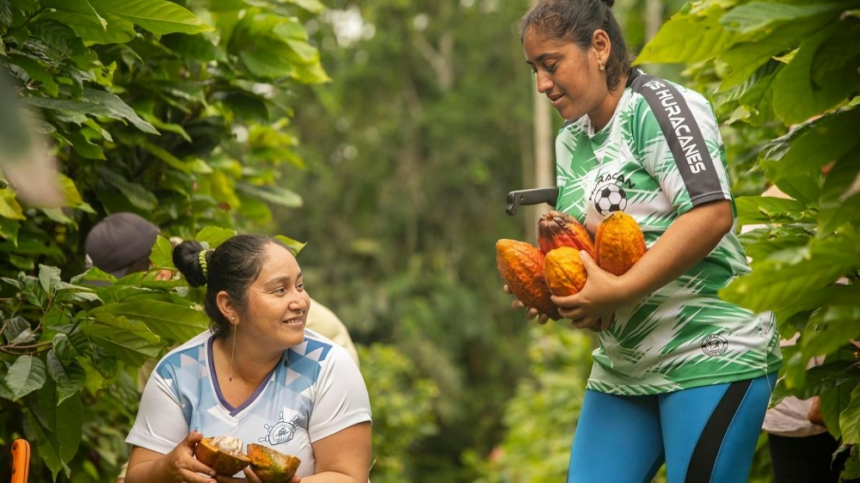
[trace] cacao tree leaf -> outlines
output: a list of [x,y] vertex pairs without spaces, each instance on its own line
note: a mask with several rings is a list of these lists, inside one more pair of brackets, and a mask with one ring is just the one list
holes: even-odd
[[246,183],[238,183],[235,189],[244,193],[281,206],[293,208],[302,206],[303,202],[301,196],[291,190],[275,186],[256,186]]
[[1,237],[9,241],[14,245],[17,246],[18,237],[18,233],[20,226],[20,222],[16,220],[0,217],[0,237]]
[[787,124],[803,121],[835,106],[853,93],[860,82],[860,73],[853,64],[844,64],[841,69],[829,73],[826,78],[813,79],[813,64],[817,56],[836,55],[820,49],[830,38],[839,34],[843,26],[837,23],[807,38],[800,44],[800,48],[791,63],[779,73],[775,81],[773,105],[775,114]]
[[227,61],[226,53],[203,35],[189,35],[176,33],[176,34],[165,35],[161,40],[162,44],[186,58],[200,62],[219,61]]
[[[822,394],[822,412],[829,430],[832,424],[839,429],[840,435],[837,437],[841,437],[846,444],[856,444],[858,441],[858,433],[860,418],[860,390],[856,384],[850,387],[841,387],[832,389],[827,391],[829,402],[828,412],[824,413],[824,394]],[[834,414],[838,409],[837,418],[833,418]],[[838,392],[834,396],[831,391]]]
[[860,219],[860,196],[852,196],[843,200],[843,195],[849,188],[860,173],[860,153],[852,152],[847,154],[835,164],[826,178],[819,201],[820,214],[818,220],[820,233],[828,233],[843,224],[853,224]]
[[738,222],[740,226],[752,224],[771,223],[792,223],[815,222],[818,214],[814,211],[808,210],[806,206],[796,200],[773,197],[751,196],[745,196],[736,198],[738,214]]
[[125,178],[118,174],[105,168],[101,168],[98,173],[109,183],[119,190],[127,198],[130,203],[139,208],[150,211],[155,209],[158,201],[154,194],[138,184],[129,182]]
[[763,260],[767,258],[772,254],[787,249],[796,249],[804,246],[808,244],[813,235],[810,229],[801,226],[781,225],[779,226],[762,228],[746,234],[741,240],[746,252],[747,256],[751,258],[753,264],[758,260]]
[[778,404],[778,401],[788,396],[792,396],[802,399],[807,399],[820,394],[826,390],[845,384],[853,385],[860,381],[860,370],[857,366],[857,362],[853,360],[826,361],[823,365],[811,368],[807,371],[804,385],[797,388],[789,389],[783,380],[779,382],[773,394],[771,404]]
[[126,120],[142,131],[153,134],[159,134],[153,126],[142,119],[121,100],[112,94],[87,88],[83,89],[84,97],[80,100],[58,99],[35,97],[25,97],[20,100],[26,104],[45,109],[60,111],[68,111],[80,114],[87,114],[107,117],[120,120]]
[[92,344],[90,352],[90,360],[93,366],[101,377],[94,377],[89,373],[87,384],[90,385],[91,380],[96,383],[101,384],[106,380],[109,380],[115,377],[118,371],[118,362],[117,358],[112,356],[105,348],[99,345]]
[[54,467],[52,471],[63,469],[68,473],[66,463],[72,459],[77,451],[83,434],[81,423],[82,411],[80,398],[74,397],[68,398],[62,402],[58,402],[56,386],[52,380],[48,380],[44,388],[27,400],[27,406],[33,416],[34,426],[40,429],[43,434],[39,434],[39,443],[40,453],[44,448],[53,453],[63,465]]
[[77,224],[70,218],[60,209],[56,208],[49,209],[41,209],[40,211],[46,215],[50,219],[58,223],[67,225],[71,225],[73,229],[77,229]]
[[17,196],[11,187],[4,189],[0,189],[0,217],[16,220],[25,220],[26,218],[20,205],[17,200]]
[[821,354],[828,354],[836,350],[848,340],[857,340],[860,336],[860,307],[852,306],[829,306],[816,311],[809,320],[801,338],[803,354],[810,357]]
[[175,269],[172,257],[173,246],[168,239],[160,235],[158,235],[150,255],[150,260],[154,268],[164,269],[162,268]]
[[825,26],[833,20],[833,16],[829,13],[793,21],[781,25],[771,31],[764,37],[734,44],[727,50],[719,54],[718,58],[729,65],[729,74],[722,80],[720,90],[724,90],[742,83],[758,68],[766,63],[773,57],[800,44],[801,40]]
[[55,132],[55,136],[71,145],[80,156],[89,159],[102,160],[106,159],[100,146],[92,143],[88,140],[79,132],[71,132],[73,133],[60,134]]
[[78,283],[82,281],[106,282],[110,284],[114,284],[118,281],[116,277],[95,267],[93,267],[81,274],[80,278],[73,278],[72,283]]
[[45,293],[50,295],[54,293],[61,281],[61,272],[59,268],[39,264],[39,283]]
[[40,358],[27,355],[18,357],[9,369],[5,380],[6,386],[9,390],[14,400],[20,399],[30,393],[39,389],[45,384],[46,374],[44,362]]
[[834,282],[852,269],[857,262],[857,248],[860,241],[853,232],[848,234],[834,236],[810,247],[794,251],[784,250],[775,254],[780,256],[757,261],[755,271],[737,278],[724,289],[720,291],[721,298],[741,305],[757,313],[769,310],[777,310],[787,305],[792,299],[801,297],[806,293],[820,289]]
[[307,85],[331,82],[332,80],[325,72],[321,64],[319,62],[307,65],[299,64],[296,65],[296,70],[292,77],[299,82]]
[[297,66],[285,59],[277,48],[256,48],[258,49],[244,51],[239,54],[240,58],[250,74],[261,78],[270,79],[275,79],[293,76],[297,71]]
[[305,41],[308,39],[308,35],[302,23],[298,19],[293,17],[294,18],[282,18],[282,21],[272,28],[272,33],[276,35],[281,39],[285,41],[290,40],[301,40]]
[[98,312],[99,308],[89,312],[97,320],[82,327],[83,331],[92,342],[105,350],[107,354],[135,366],[140,366],[149,358],[155,358],[164,345],[158,336],[150,331],[144,323],[134,320],[130,320],[121,315],[104,311]]
[[724,9],[715,6],[697,14],[693,14],[683,11],[675,15],[668,21],[663,24],[656,35],[645,45],[636,59],[635,64],[654,63],[668,63],[697,62],[706,60],[725,50],[734,43],[739,36],[723,28],[720,22],[720,17],[725,13]]
[[274,237],[293,250],[294,256],[297,256],[300,251],[307,245],[307,243],[303,243],[283,235],[277,235]]
[[[186,341],[207,329],[209,325],[209,318],[201,311],[188,307],[145,296],[139,296],[126,299],[118,303],[104,306],[91,310],[89,314],[106,319],[117,318],[127,321],[140,321],[142,325],[150,330],[156,338],[161,337],[178,342]],[[158,354],[153,354],[149,357],[154,357]]]
[[86,379],[86,373],[83,367],[74,360],[69,361],[67,364],[63,364],[53,349],[48,351],[47,358],[47,365],[49,374],[56,384],[56,397],[58,405],[68,398],[77,395],[84,386]]
[[220,244],[236,235],[238,233],[234,230],[212,226],[208,226],[201,229],[196,235],[194,239],[197,241],[206,243],[210,249],[217,248]]
[[55,302],[74,303],[97,302],[102,302],[102,301],[98,294],[90,291],[74,290],[62,290],[56,295]]
[[133,23],[157,35],[176,33],[194,34],[214,29],[205,24],[191,12],[178,4],[163,0],[127,0],[123,2],[117,2],[113,0],[90,0],[92,5],[99,13],[106,12]]
[[57,333],[52,340],[52,345],[55,356],[60,360],[61,364],[65,365],[69,365],[69,364],[75,356],[79,355],[72,344],[68,337],[65,333]]
[[15,316],[5,322],[4,336],[9,344],[15,343],[15,341],[20,338],[21,334],[31,331],[31,325],[27,320],[19,316]]
[[325,10],[325,5],[318,0],[286,0],[287,4],[288,3],[294,4],[309,12],[313,14],[318,14]]
[[842,8],[837,4],[808,4],[804,5],[756,1],[734,7],[721,18],[720,22],[727,30],[742,34],[748,34],[755,31],[763,31],[770,30],[789,21],[796,21],[801,19],[837,11]]
[[47,18],[51,18],[71,27],[82,26],[89,28],[96,28],[103,31],[107,29],[108,24],[106,20],[100,16],[90,4],[88,0],[42,0],[40,3],[43,8],[49,8],[54,10],[44,15]]
[[10,59],[17,65],[24,69],[31,79],[42,84],[47,94],[53,97],[57,96],[59,92],[59,87],[53,76],[46,69],[41,63],[29,56],[10,54]]
[[854,387],[848,384],[844,384],[825,391],[819,395],[820,399],[820,406],[824,420],[831,434],[836,438],[841,438],[842,434],[842,430],[839,424],[841,412],[851,403],[851,395]]
[[63,470],[67,477],[70,476],[71,471],[67,465],[61,459],[58,448],[59,444],[51,441],[51,433],[47,432],[39,422],[37,418],[32,411],[28,411],[28,420],[29,424],[36,436],[36,441],[39,455],[45,463],[45,464],[51,472],[55,482],[59,472]]
[[185,173],[190,173],[191,169],[189,165],[180,160],[166,150],[148,141],[146,141],[140,145],[147,151],[152,154],[157,158],[163,161],[168,165]]

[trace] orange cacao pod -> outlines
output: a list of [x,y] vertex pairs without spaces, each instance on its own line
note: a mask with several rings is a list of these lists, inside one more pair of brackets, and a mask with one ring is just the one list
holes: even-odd
[[595,248],[587,231],[576,219],[569,215],[558,211],[551,211],[541,216],[538,228],[538,242],[542,253],[546,254],[550,251],[563,246],[567,246],[581,250],[585,250],[590,256],[595,257]]
[[549,252],[545,255],[543,272],[550,294],[558,296],[568,296],[578,293],[585,285],[587,278],[587,273],[580,258],[580,250],[570,247],[560,247]]
[[496,243],[497,267],[502,277],[511,291],[525,306],[533,308],[555,320],[561,319],[557,306],[553,303],[543,275],[544,258],[540,250],[528,243],[514,240],[502,239]]
[[602,269],[619,276],[627,272],[646,252],[646,247],[643,233],[635,220],[624,212],[617,211],[612,213],[603,220],[598,228],[595,241],[597,255],[596,262]]

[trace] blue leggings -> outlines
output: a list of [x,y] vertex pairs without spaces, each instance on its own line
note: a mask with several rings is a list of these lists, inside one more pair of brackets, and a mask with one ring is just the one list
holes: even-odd
[[575,434],[568,472],[567,483],[649,483],[665,461],[667,468],[668,483],[746,483],[764,416],[776,377],[774,373],[755,379],[695,388],[653,396],[617,396],[587,390]]

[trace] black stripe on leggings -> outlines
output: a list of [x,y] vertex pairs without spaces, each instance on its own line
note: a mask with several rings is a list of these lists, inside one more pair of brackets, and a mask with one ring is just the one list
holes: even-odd
[[752,380],[746,380],[731,383],[725,394],[721,399],[704,428],[693,452],[686,475],[685,483],[704,483],[710,481],[720,449],[729,427],[751,384]]

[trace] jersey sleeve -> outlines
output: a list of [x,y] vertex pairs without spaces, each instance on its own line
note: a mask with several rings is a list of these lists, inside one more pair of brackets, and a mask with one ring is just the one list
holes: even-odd
[[189,433],[189,427],[180,402],[164,379],[159,376],[157,372],[153,372],[146,385],[142,395],[136,419],[126,440],[127,443],[154,451],[159,453],[166,454],[173,450]]
[[338,346],[333,346],[331,351],[330,360],[326,365],[320,378],[315,393],[314,406],[310,418],[308,430],[311,443],[315,442],[356,424],[371,421],[371,413],[369,397],[363,377],[355,364],[344,349]]
[[682,90],[662,80],[655,79],[643,85],[636,109],[633,128],[635,148],[646,170],[659,184],[662,190],[669,198],[678,214],[682,214],[699,205],[714,201],[732,199],[726,170],[724,146],[719,131],[717,122],[710,105],[702,96],[691,91]]

